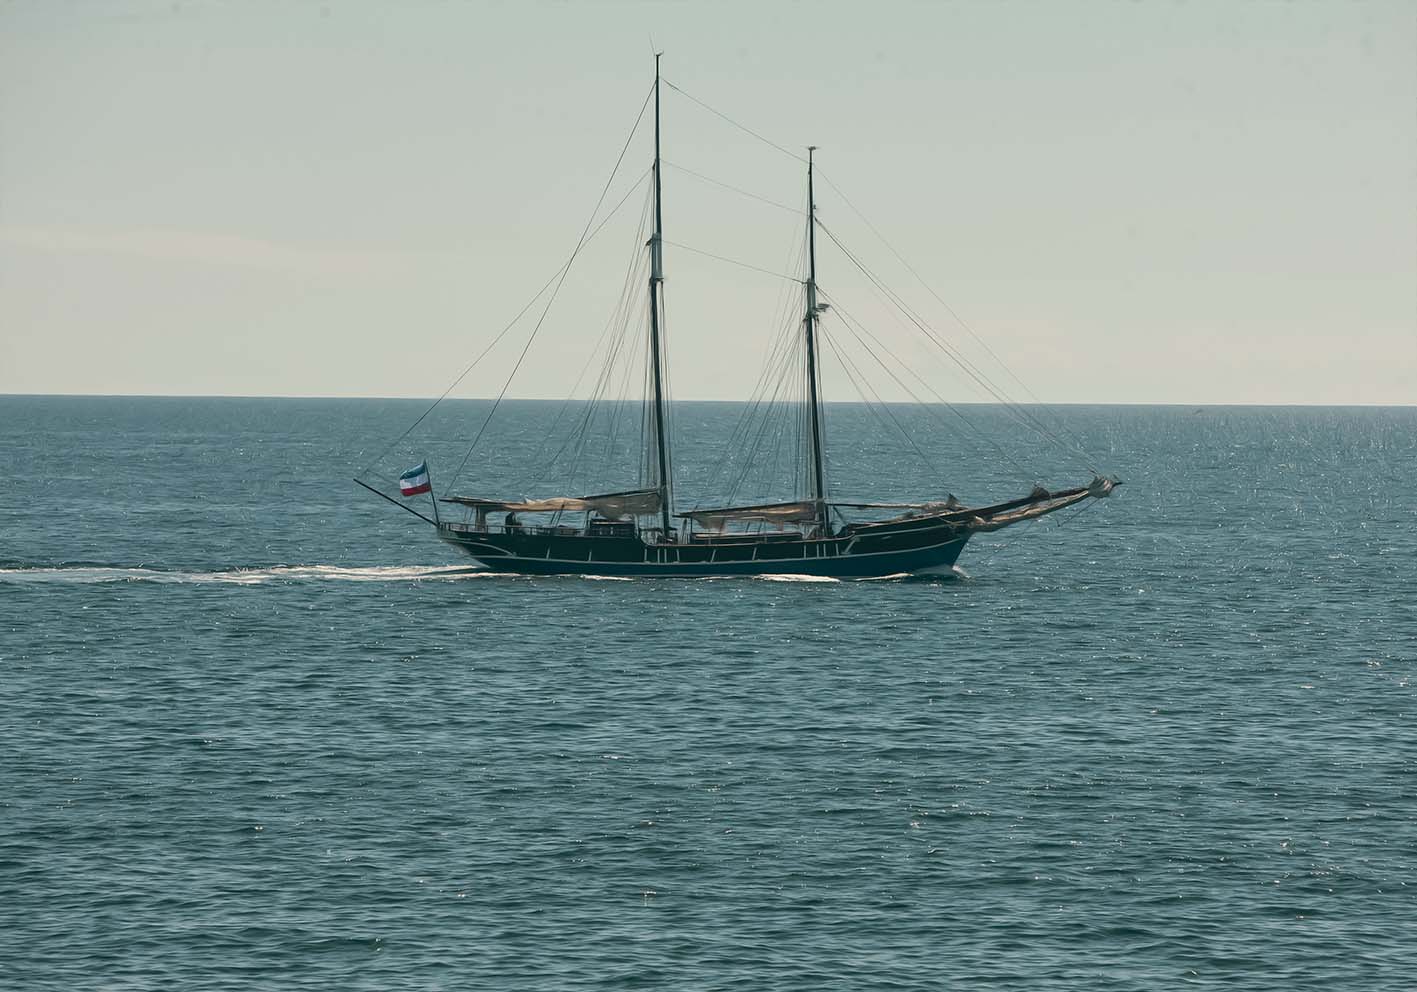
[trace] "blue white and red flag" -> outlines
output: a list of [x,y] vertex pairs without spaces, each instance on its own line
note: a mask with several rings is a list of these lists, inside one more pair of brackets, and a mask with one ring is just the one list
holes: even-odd
[[426,461],[403,473],[398,480],[402,496],[410,496],[431,492],[431,480]]

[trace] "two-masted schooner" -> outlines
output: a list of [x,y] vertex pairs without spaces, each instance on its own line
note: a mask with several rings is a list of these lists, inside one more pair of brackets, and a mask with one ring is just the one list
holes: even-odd
[[[513,499],[466,495],[436,496],[432,519],[400,503],[435,527],[438,536],[493,571],[539,575],[700,577],[786,574],[849,578],[949,573],[971,536],[1031,520],[1111,493],[1117,481],[1096,474],[1087,484],[1053,491],[1037,486],[1026,496],[983,506],[964,506],[952,497],[914,502],[840,502],[830,499],[823,446],[823,402],[820,393],[819,321],[829,305],[819,302],[813,148],[808,148],[804,291],[800,330],[805,369],[804,461],[807,469],[804,499],[675,511],[671,442],[667,424],[666,357],[663,342],[664,249],[660,141],[660,71],[656,55],[651,215],[653,228],[648,241],[648,330],[644,476],[639,487],[602,494]],[[429,492],[428,471],[425,463],[404,476],[403,495]],[[395,498],[357,478],[359,484],[397,503]],[[446,519],[454,506],[461,511],[461,519]]]

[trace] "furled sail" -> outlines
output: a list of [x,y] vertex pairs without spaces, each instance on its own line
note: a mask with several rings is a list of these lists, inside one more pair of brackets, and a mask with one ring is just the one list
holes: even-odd
[[1090,498],[1099,499],[1108,497],[1120,483],[1116,480],[1098,476],[1088,486],[1053,492],[1038,486],[1028,498],[976,511],[977,515],[970,521],[970,530],[977,532],[988,532],[1046,515],[1079,503]]
[[898,509],[931,513],[961,509],[963,505],[951,494],[944,501],[910,502],[851,502],[833,501],[828,505],[849,509]]
[[699,526],[710,529],[720,529],[728,522],[763,522],[781,525],[786,523],[811,522],[817,520],[817,507],[813,501],[796,501],[792,502],[736,507],[706,509],[677,514],[676,516],[689,519]]
[[649,489],[576,497],[564,496],[539,499],[501,500],[458,496],[446,497],[441,501],[464,505],[482,512],[553,513],[560,512],[591,512],[611,520],[618,520],[629,516],[657,514],[661,505],[659,490]]

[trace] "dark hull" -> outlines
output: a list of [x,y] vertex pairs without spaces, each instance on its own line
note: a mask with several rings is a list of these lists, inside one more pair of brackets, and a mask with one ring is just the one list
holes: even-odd
[[868,578],[911,573],[946,572],[954,565],[971,532],[955,526],[932,525],[821,539],[772,539],[680,544],[649,544],[634,536],[594,536],[533,531],[524,532],[482,531],[444,523],[438,535],[493,571],[538,575],[588,575],[626,577],[695,577],[787,574],[845,578]]

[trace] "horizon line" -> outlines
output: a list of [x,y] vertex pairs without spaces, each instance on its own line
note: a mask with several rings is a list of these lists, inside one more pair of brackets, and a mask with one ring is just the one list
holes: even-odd
[[[1047,407],[1067,406],[1082,407],[1167,407],[1224,408],[1228,407],[1340,409],[1344,408],[1405,409],[1417,408],[1417,401],[1395,403],[1367,401],[1332,402],[1273,402],[1250,400],[1214,401],[1121,401],[1103,402],[1070,400],[1025,402],[964,400],[928,403],[912,400],[889,400],[881,404],[900,406]],[[372,395],[197,393],[98,393],[76,392],[0,392],[0,399],[25,398],[121,399],[332,400],[404,401],[411,402],[494,402],[495,397],[453,397]],[[669,399],[669,403],[749,403],[751,399],[735,398],[691,398]],[[506,396],[501,402],[565,403],[567,398]],[[867,406],[872,405],[859,400],[824,400],[823,406]],[[570,401],[588,401],[590,397],[571,397]]]

